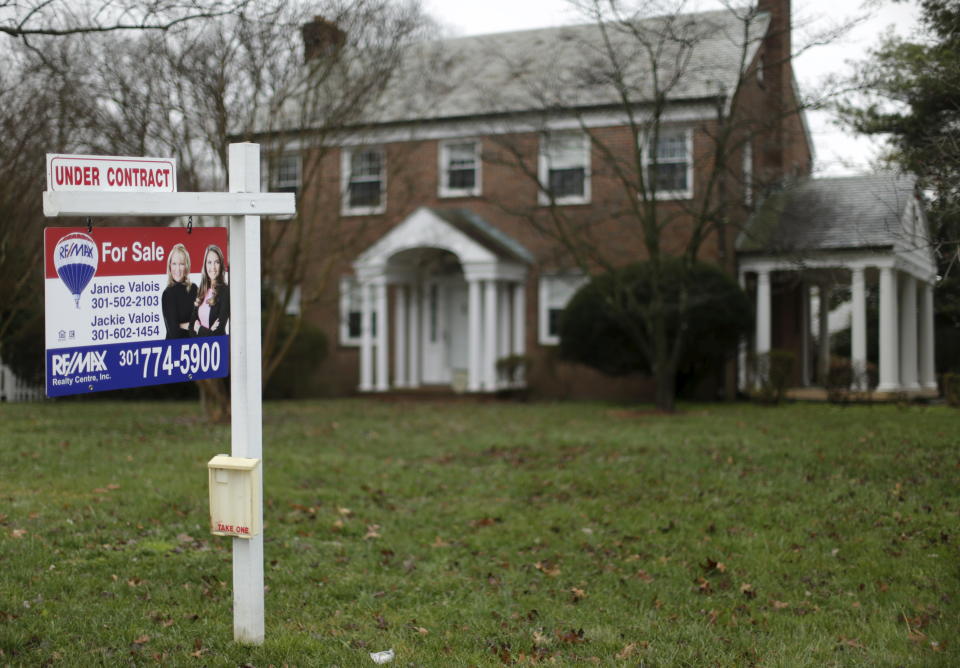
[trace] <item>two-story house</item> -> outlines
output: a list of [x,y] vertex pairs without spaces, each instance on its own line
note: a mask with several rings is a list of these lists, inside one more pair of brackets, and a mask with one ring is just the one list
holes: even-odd
[[[327,269],[325,297],[309,307],[305,316],[326,332],[332,348],[318,373],[331,394],[428,387],[480,393],[523,385],[541,396],[637,396],[651,389],[648,378],[612,379],[557,359],[559,315],[588,272],[646,257],[652,242],[670,254],[689,251],[734,273],[736,234],[758,201],[773,187],[810,176],[813,154],[791,69],[790,0],[760,0],[754,8],[468,37],[408,46],[376,105],[323,141],[323,151],[304,139],[286,143],[271,165],[270,186],[299,191],[300,212],[314,226],[310,265]],[[320,18],[302,28],[307,59],[322,57],[346,42],[337,27]],[[277,139],[266,132],[257,139],[268,145]]]

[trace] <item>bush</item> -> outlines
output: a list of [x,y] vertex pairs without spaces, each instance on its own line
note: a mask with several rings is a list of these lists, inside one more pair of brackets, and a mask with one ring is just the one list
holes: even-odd
[[[313,396],[317,392],[315,371],[327,356],[327,337],[322,331],[303,320],[299,331],[287,353],[269,379],[264,389],[264,397],[271,399],[287,399]],[[289,322],[282,327],[281,336],[293,325]]]
[[[609,375],[622,375],[635,372],[651,373],[652,363],[648,351],[653,350],[650,330],[653,268],[649,262],[639,262],[595,277],[576,293],[563,313],[560,324],[561,358],[582,363]],[[740,338],[752,328],[753,312],[749,299],[737,283],[716,266],[700,263],[686,266],[677,258],[664,258],[661,262],[661,279],[665,295],[667,332],[671,342],[682,336],[677,373],[698,376],[713,371],[734,351]]]
[[947,372],[942,375],[942,382],[944,395],[949,406],[960,407],[960,373]]
[[857,387],[864,388],[868,393],[877,383],[877,365],[868,362],[865,369],[857,369],[850,359],[845,357],[835,356],[831,358],[827,376],[826,387],[828,400],[835,403],[844,403],[850,400],[852,393],[856,391],[850,388]]
[[791,378],[796,357],[792,351],[780,349],[773,349],[767,353],[760,355],[756,362],[755,368],[760,379],[760,386],[755,395],[756,399],[763,403],[778,404],[783,398]]

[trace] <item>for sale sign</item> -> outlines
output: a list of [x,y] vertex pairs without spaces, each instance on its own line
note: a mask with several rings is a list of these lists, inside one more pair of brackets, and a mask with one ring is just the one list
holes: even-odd
[[229,338],[230,318],[226,228],[108,228],[46,228],[44,236],[46,328],[46,382],[48,397],[227,376],[229,371]]
[[74,155],[70,154],[47,154],[47,191],[159,192],[176,192],[176,161],[172,158]]

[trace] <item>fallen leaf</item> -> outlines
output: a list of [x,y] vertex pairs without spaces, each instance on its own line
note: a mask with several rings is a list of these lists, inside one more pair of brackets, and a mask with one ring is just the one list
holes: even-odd
[[740,591],[745,597],[750,598],[756,598],[756,593],[750,583],[743,583],[740,587]]
[[561,572],[559,566],[550,563],[549,561],[545,562],[539,561],[535,563],[535,568],[550,577],[557,577]]
[[840,636],[838,638],[838,642],[843,645],[858,649],[865,649],[864,645],[857,639],[847,638]]
[[141,645],[146,643],[150,641],[151,639],[149,635],[145,634],[133,640],[134,644]]
[[423,627],[415,627],[415,629],[414,629],[417,633],[421,635],[425,635],[429,634],[429,630]]
[[16,539],[20,539],[21,538],[28,533],[27,530],[21,529],[13,529],[11,532],[11,536]]
[[450,543],[444,540],[438,535],[432,544],[432,547],[438,548],[441,547],[446,547],[450,545]]
[[376,539],[382,537],[379,531],[381,527],[377,524],[371,524],[373,525],[368,525],[366,535],[365,533],[364,539]]
[[543,646],[549,643],[549,638],[542,633],[538,630],[533,632],[532,640],[535,646]]
[[564,643],[573,644],[585,643],[587,641],[584,635],[583,629],[582,628],[578,630],[571,629],[570,631],[563,633],[557,630],[556,634],[559,640]]
[[112,483],[107,485],[107,489],[112,491],[115,490],[120,489],[120,485],[115,483]]
[[140,578],[134,577],[127,581],[128,586],[134,587],[138,586],[143,582]]
[[636,643],[630,643],[624,647],[621,651],[616,654],[615,657],[618,660],[624,660],[631,657],[635,652],[637,647]]
[[649,583],[655,579],[644,570],[639,570],[635,575],[644,582]]
[[582,589],[573,586],[570,590],[573,595],[574,603],[586,597],[586,592]]
[[776,600],[772,601],[773,608],[777,610],[781,610],[790,607],[790,602],[784,602]]

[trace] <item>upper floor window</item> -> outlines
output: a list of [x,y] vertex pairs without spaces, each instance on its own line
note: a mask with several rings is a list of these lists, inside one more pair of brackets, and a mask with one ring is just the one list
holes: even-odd
[[752,143],[748,140],[743,147],[743,161],[742,170],[744,202],[747,206],[751,206],[753,202],[753,158]]
[[440,197],[477,196],[481,191],[481,178],[480,143],[476,141],[468,141],[458,140],[441,143],[440,148],[440,184],[439,193]]
[[301,184],[301,157],[297,154],[281,154],[262,158],[261,165],[261,190],[265,192],[291,192],[298,195]]
[[564,274],[543,276],[540,278],[539,293],[539,340],[542,345],[557,345],[560,341],[560,322],[563,311],[572,297],[583,284],[589,279],[581,273],[568,273]]
[[646,167],[648,188],[655,188],[658,198],[671,199],[688,199],[692,197],[693,170],[692,165],[692,131],[688,129],[677,129],[661,128],[654,148],[649,141],[644,147],[644,160]]
[[385,210],[386,188],[385,154],[382,147],[359,147],[351,149],[344,149],[342,156],[343,192],[342,211],[346,215],[381,214]]
[[584,133],[574,132],[544,134],[542,138],[539,159],[539,177],[541,185],[539,200],[541,204],[548,204],[552,201],[558,204],[581,204],[590,202],[590,146],[588,137]]
[[276,175],[271,189],[276,192],[290,192],[297,193],[301,184],[301,160],[299,155],[281,155],[276,162]]

